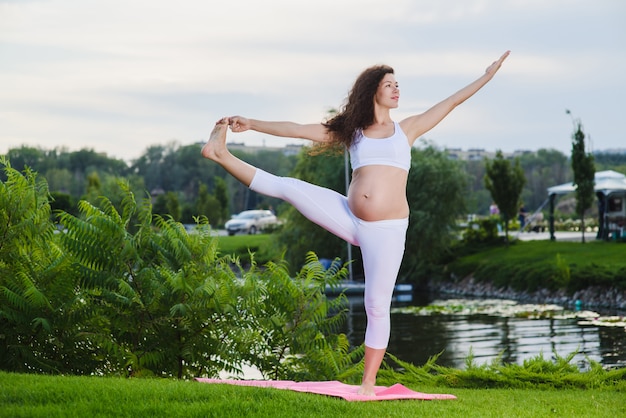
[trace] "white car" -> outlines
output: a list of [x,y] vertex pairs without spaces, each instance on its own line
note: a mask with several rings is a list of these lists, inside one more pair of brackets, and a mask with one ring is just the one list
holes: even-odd
[[259,231],[261,231],[268,226],[278,224],[278,219],[270,210],[247,210],[233,216],[230,220],[225,223],[225,228],[227,231],[228,235],[233,235],[239,233],[255,234]]

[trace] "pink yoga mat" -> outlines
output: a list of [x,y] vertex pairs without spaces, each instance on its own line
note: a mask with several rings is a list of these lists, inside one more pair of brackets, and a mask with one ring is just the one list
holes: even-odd
[[344,384],[338,381],[306,382],[282,381],[256,380],[248,380],[196,378],[197,382],[219,384],[227,384],[245,386],[265,387],[311,393],[343,398],[348,401],[370,401],[393,400],[404,400],[408,399],[421,400],[451,400],[456,399],[456,396],[447,394],[428,394],[414,391],[405,387],[400,384],[396,384],[390,387],[376,386],[375,389],[376,396],[371,396],[359,395],[357,392],[360,386]]

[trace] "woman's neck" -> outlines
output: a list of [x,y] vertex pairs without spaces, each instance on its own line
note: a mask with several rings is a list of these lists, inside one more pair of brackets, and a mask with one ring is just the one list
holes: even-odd
[[384,125],[393,123],[393,120],[391,119],[389,109],[376,106],[375,105],[374,114],[374,121],[372,124],[372,126],[376,125],[380,126],[384,126]]

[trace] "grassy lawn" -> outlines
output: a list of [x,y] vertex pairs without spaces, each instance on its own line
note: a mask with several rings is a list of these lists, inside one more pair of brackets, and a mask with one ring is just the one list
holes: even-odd
[[626,244],[602,241],[590,241],[586,243],[538,240],[536,241],[519,241],[508,247],[503,246],[488,249],[467,257],[467,259],[486,263],[490,262],[499,263],[503,262],[514,263],[521,263],[536,262],[544,260],[553,260],[558,253],[568,264],[589,265],[593,263],[601,265],[626,266]]
[[626,395],[623,390],[599,389],[455,389],[436,387],[411,387],[415,390],[433,393],[451,393],[457,396],[457,401],[391,401],[355,403],[324,396],[264,388],[240,387],[161,379],[126,379],[106,377],[64,377],[0,373],[0,417],[65,417],[69,416],[92,417],[151,417],[155,416],[180,417],[410,417],[418,416],[431,417],[609,417],[626,416]]
[[[462,257],[463,263],[476,265],[480,264],[495,263],[527,264],[531,262],[553,261],[558,253],[568,264],[581,265],[609,265],[617,267],[626,267],[626,244],[594,240],[586,243],[542,240],[535,241],[518,241],[507,247],[503,245],[487,248],[470,255]],[[267,234],[219,236],[219,250],[221,254],[240,254],[245,253],[249,250],[253,252],[266,251],[272,244],[272,234]]]
[[250,260],[249,252],[254,253],[255,260],[260,266],[269,261],[275,261],[279,259],[280,255],[274,248],[272,234],[256,234],[254,235],[244,235],[222,236],[217,237],[218,241],[219,254],[224,255],[231,254],[239,257],[243,264],[247,264]]
[[[499,286],[511,286],[518,290],[536,290],[539,286],[551,289],[563,288],[572,291],[595,285],[603,285],[626,289],[626,244],[611,242],[591,240],[585,243],[542,240],[538,241],[517,241],[507,247],[503,245],[474,247],[469,254],[463,255],[451,262],[445,269],[457,277],[472,275],[479,280],[488,280]],[[239,257],[244,265],[250,261],[249,252],[254,253],[256,262],[260,265],[281,258],[272,234],[224,236],[219,237],[219,250],[221,254],[233,254]]]
[[271,234],[257,234],[253,235],[244,235],[222,236],[218,236],[220,254],[229,254],[245,252],[249,249],[254,252],[259,250],[263,246],[267,245],[270,241]]
[[508,247],[504,246],[481,248],[475,252],[461,257],[453,261],[448,267],[458,278],[472,275],[478,280],[488,280],[499,286],[506,286],[510,285],[519,290],[535,290],[540,287],[551,289],[563,288],[571,291],[583,289],[595,285],[609,286],[626,289],[626,244],[601,241],[591,241],[586,243],[546,241],[518,241]]

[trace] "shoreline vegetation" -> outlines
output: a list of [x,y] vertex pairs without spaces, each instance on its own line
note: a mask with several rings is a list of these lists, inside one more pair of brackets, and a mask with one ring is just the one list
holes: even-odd
[[[404,282],[415,283],[417,287],[441,296],[510,299],[527,303],[555,303],[566,307],[607,311],[626,311],[626,245],[617,242],[593,241],[589,242],[537,240],[528,241],[516,240],[505,246],[501,244],[478,244],[464,247],[442,267],[442,273],[424,283],[416,283],[405,277]],[[219,237],[220,252],[224,254],[234,254],[245,264],[253,253],[258,266],[273,258],[271,239],[272,235],[266,235]]]
[[564,306],[615,311],[626,311],[626,247],[621,243],[601,241],[579,242],[558,242],[546,240],[544,241],[515,241],[508,246],[475,246],[446,265],[444,271],[446,275],[428,282],[428,289],[443,294],[459,296],[492,297],[515,300],[532,303],[556,303]]

